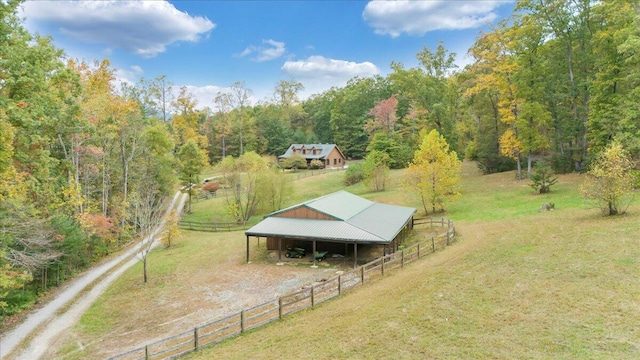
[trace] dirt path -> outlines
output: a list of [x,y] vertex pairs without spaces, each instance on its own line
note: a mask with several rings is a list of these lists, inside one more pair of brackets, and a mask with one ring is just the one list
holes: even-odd
[[[152,234],[137,245],[116,258],[88,271],[80,277],[74,280],[50,302],[41,308],[27,316],[24,322],[12,330],[4,334],[0,340],[0,359],[27,359],[31,360],[41,358],[55,339],[64,331],[74,325],[88,308],[108,287],[115,280],[127,269],[139,260],[137,254],[150,241],[154,241],[152,247],[157,245],[156,237],[164,224],[163,222]],[[178,192],[174,196],[166,214],[175,209],[182,209],[187,196]],[[25,344],[21,352],[19,346],[24,342]]]

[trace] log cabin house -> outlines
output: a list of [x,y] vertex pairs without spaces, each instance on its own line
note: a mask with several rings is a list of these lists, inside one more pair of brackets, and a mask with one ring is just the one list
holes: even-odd
[[346,164],[346,158],[337,145],[333,144],[292,144],[286,151],[284,154],[277,157],[280,159],[285,159],[295,155],[299,155],[305,158],[308,166],[312,160],[316,159],[322,161],[325,168],[343,168]]

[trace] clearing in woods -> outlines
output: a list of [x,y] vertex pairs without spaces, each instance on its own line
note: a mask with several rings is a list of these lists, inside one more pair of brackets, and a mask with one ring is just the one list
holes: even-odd
[[[459,235],[452,246],[346,295],[205,349],[186,358],[266,359],[295,356],[302,359],[323,358],[550,358],[637,358],[640,354],[640,304],[637,300],[640,296],[640,238],[639,205],[630,206],[628,215],[608,219],[582,201],[577,191],[580,175],[563,175],[550,194],[534,195],[527,181],[516,181],[513,172],[484,176],[478,174],[474,164],[464,163],[463,198],[449,206],[447,216],[454,220]],[[174,249],[154,251],[150,260],[151,282],[145,286],[140,282],[141,270],[136,267],[123,276],[83,317],[80,323],[51,351],[50,356],[74,359],[118,353],[191,328],[227,311],[237,311],[263,299],[269,300],[308,283],[333,275],[339,266],[329,261],[312,270],[308,264],[277,266],[270,262],[266,252],[250,264],[244,264],[244,235],[240,233],[185,233]],[[392,198],[396,203],[421,207],[402,196],[398,190],[375,194],[366,193],[360,186],[347,189],[372,200]],[[555,202],[556,211],[539,212],[542,203]],[[342,176],[338,173],[320,176]]]

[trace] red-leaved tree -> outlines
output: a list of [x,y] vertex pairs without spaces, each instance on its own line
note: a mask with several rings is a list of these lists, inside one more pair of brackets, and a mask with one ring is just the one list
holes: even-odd
[[395,125],[397,121],[396,112],[398,103],[395,95],[393,95],[389,98],[381,101],[370,110],[368,114],[372,116],[365,125],[365,130],[371,135],[372,135],[378,132],[385,132],[389,137],[395,129]]

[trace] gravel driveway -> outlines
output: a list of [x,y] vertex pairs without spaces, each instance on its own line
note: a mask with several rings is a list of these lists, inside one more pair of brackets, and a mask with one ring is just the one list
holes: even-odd
[[[142,242],[116,258],[86,272],[81,276],[73,280],[51,301],[44,306],[28,315],[20,325],[0,337],[0,359],[23,359],[30,360],[42,358],[56,337],[75,324],[88,307],[99,297],[110,284],[128,268],[139,260],[135,255],[149,240],[154,239],[162,224],[155,232]],[[187,196],[179,192],[174,195],[167,214],[174,209],[182,209]],[[26,346],[18,348],[24,341]]]

